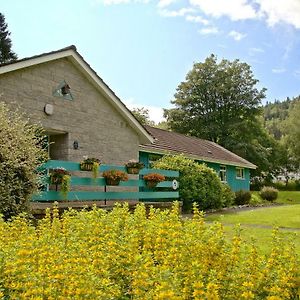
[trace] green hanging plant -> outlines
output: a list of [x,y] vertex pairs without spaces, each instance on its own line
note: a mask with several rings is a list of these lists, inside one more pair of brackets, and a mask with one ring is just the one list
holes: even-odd
[[98,176],[98,169],[100,165],[100,160],[96,158],[89,158],[86,156],[85,156],[83,161],[80,162],[80,169],[83,171],[92,171],[93,175],[93,177],[95,180]]
[[93,162],[92,171],[94,180],[95,179],[98,177],[98,169],[100,164],[97,162]]
[[67,198],[68,192],[70,192],[71,186],[71,176],[69,175],[64,175],[62,178],[61,187],[60,191],[62,194],[64,199],[66,200]]

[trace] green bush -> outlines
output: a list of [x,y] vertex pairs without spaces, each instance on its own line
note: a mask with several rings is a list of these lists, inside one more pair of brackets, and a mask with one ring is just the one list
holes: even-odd
[[272,202],[277,199],[278,195],[278,190],[273,187],[267,186],[266,186],[261,189],[260,193],[259,193],[262,199]]
[[43,136],[36,134],[41,132],[38,126],[29,124],[18,111],[11,112],[5,104],[0,102],[0,178],[0,213],[7,219],[19,213],[27,210],[30,197],[37,189],[39,177],[35,170],[46,157],[46,153],[42,148],[42,144]]
[[160,160],[153,162],[153,167],[156,168],[170,170],[176,170],[180,172],[179,183],[179,188],[180,200],[183,201],[183,210],[188,211],[191,207],[193,202],[196,202],[202,210],[222,208],[222,184],[215,171],[205,165],[197,163],[190,159],[186,158],[182,155],[165,155]]
[[300,181],[298,180],[288,180],[290,181],[286,184],[285,182],[279,181],[273,183],[272,186],[278,190],[285,191],[299,191],[300,189]]
[[234,203],[237,205],[244,205],[249,204],[251,198],[251,194],[250,191],[242,190],[238,190],[240,191],[235,192],[235,198]]
[[234,203],[235,197],[235,193],[231,190],[230,186],[226,184],[222,184],[222,206],[225,207],[229,207]]
[[253,206],[259,206],[257,205],[262,204],[262,201],[260,197],[254,194],[251,194],[251,198],[249,202],[250,205]]

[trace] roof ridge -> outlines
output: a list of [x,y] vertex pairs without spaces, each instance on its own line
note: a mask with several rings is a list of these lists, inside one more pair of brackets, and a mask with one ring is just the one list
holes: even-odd
[[147,127],[149,127],[155,130],[159,130],[170,133],[177,135],[183,136],[187,138],[191,138],[191,139],[204,141],[211,142],[211,141],[201,138],[193,136],[188,135],[181,133],[173,131],[163,129],[155,127],[148,125],[144,125]]
[[17,60],[15,60],[0,64],[0,67],[17,63],[28,60],[32,59],[37,58],[51,54],[53,54],[66,51],[69,50],[73,50],[77,52],[77,49],[75,45],[71,45],[60,49],[48,52],[42,53],[43,54],[34,55],[29,57],[25,57]]
[[174,151],[180,153],[184,153],[192,155],[197,156],[202,160],[216,161],[220,162],[221,161],[229,163],[236,165],[241,165],[246,166],[250,168],[256,168],[256,166],[247,160],[220,145],[215,142],[193,136],[188,136],[181,133],[176,132],[154,127],[147,125],[145,126],[154,138],[154,144],[148,144],[140,145],[143,147],[165,151],[165,150]]

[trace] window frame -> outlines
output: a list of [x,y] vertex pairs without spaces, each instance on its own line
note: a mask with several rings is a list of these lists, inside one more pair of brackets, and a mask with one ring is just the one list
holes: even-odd
[[[227,169],[226,165],[220,165],[219,173],[219,177],[222,183],[227,183]],[[223,179],[225,180],[222,180]]]
[[[243,180],[245,180],[245,168],[240,167],[236,167],[236,179]],[[241,174],[238,173],[241,171]]]

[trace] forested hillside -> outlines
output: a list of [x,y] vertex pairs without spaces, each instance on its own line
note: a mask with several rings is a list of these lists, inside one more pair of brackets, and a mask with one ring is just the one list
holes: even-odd
[[300,96],[290,99],[289,96],[286,100],[282,101],[278,101],[277,99],[274,103],[268,102],[264,107],[264,123],[265,127],[268,131],[276,140],[280,140],[285,130],[284,128],[285,128],[286,121],[289,115],[289,110],[293,109],[296,103],[300,101]]

